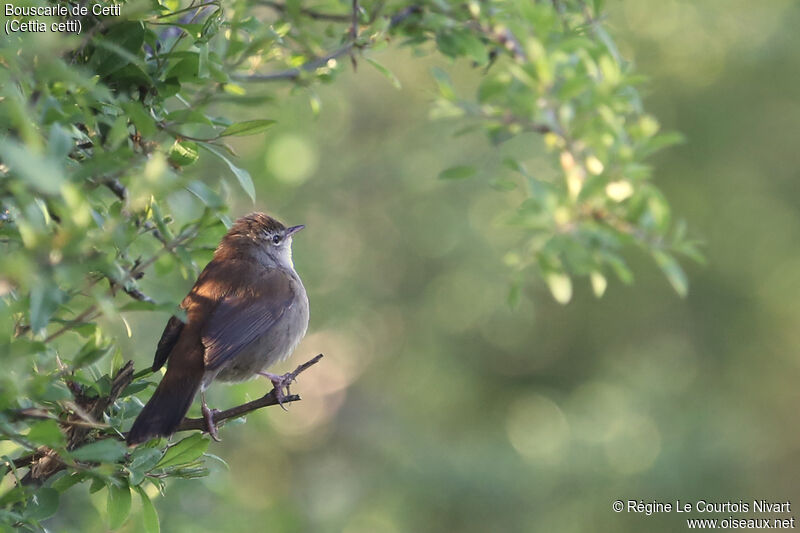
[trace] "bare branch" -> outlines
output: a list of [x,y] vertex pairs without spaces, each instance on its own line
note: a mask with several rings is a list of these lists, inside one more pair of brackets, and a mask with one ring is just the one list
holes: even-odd
[[[233,418],[237,418],[243,415],[261,408],[279,404],[275,389],[273,389],[262,397],[238,406],[222,411],[213,413],[214,424]],[[205,419],[201,417],[199,418],[185,418],[181,423],[176,431],[199,430],[207,430],[207,425]],[[294,371],[289,374],[292,378],[295,378],[301,373],[315,364],[323,357],[323,354],[319,354],[310,360],[298,366]],[[294,394],[288,396],[283,399],[284,403],[300,401],[301,399],[299,395]]]

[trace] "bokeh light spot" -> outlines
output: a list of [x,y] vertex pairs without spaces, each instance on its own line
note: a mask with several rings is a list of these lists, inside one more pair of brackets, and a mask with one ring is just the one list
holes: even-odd
[[570,432],[568,423],[562,411],[555,402],[544,396],[536,394],[520,398],[511,406],[507,419],[507,431],[510,442],[516,451],[526,459],[534,463],[549,464],[557,464],[563,458],[568,443]]
[[289,134],[277,138],[267,149],[265,160],[266,167],[279,181],[295,185],[303,183],[317,170],[319,157],[316,149],[303,137],[296,135]]

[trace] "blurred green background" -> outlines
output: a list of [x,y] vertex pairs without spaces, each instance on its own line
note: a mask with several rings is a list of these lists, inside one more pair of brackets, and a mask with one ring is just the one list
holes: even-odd
[[[312,309],[309,335],[280,372],[323,351],[325,360],[302,376],[295,388],[304,398],[287,413],[274,407],[251,414],[245,424],[229,424],[209,451],[229,464],[211,461],[212,475],[201,481],[174,481],[167,495],[156,499],[164,532],[341,531],[349,533],[421,531],[684,531],[683,514],[648,516],[611,512],[615,499],[739,501],[764,498],[800,504],[800,430],[797,423],[800,328],[800,226],[798,164],[800,129],[800,4],[790,0],[755,3],[738,0],[630,0],[609,5],[609,24],[625,56],[652,79],[645,89],[645,103],[667,128],[684,132],[688,142],[655,157],[656,180],[675,210],[706,243],[707,266],[688,265],[692,285],[688,299],[680,300],[646,257],[633,257],[637,281],[631,288],[612,281],[602,301],[581,285],[569,306],[555,305],[545,288],[529,280],[516,310],[507,305],[510,276],[503,254],[524,236],[503,223],[502,214],[519,203],[517,194],[493,189],[492,180],[508,177],[498,162],[515,153],[535,172],[542,152],[536,135],[524,136],[495,149],[478,133],[453,138],[460,123],[428,121],[427,113],[434,96],[430,59],[412,59],[407,50],[387,50],[375,56],[402,80],[398,91],[364,61],[340,83],[315,89],[323,107],[315,118],[306,89],[287,94],[264,109],[239,109],[240,116],[278,119],[281,132],[243,139],[235,146],[258,184],[257,206],[240,198],[231,211],[236,217],[258,207],[289,223],[309,226],[295,242],[295,263],[307,287]],[[76,491],[61,502],[62,511],[50,524],[53,531],[103,531],[104,495]],[[130,315],[133,333],[125,352],[141,368],[149,364],[166,317]],[[209,400],[220,409],[263,393],[268,384],[257,381],[213,388]],[[440,182],[436,174],[455,164],[476,164],[481,175],[469,181]],[[461,64],[455,66],[457,84],[469,92],[480,74]],[[179,300],[191,286],[161,287],[151,278],[149,288]],[[195,172],[224,172],[208,164]],[[178,195],[169,200],[175,206],[186,200]]]

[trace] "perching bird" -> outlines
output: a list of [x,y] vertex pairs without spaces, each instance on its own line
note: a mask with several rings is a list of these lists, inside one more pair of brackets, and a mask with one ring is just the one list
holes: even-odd
[[168,361],[166,374],[128,432],[127,444],[137,444],[157,436],[168,436],[175,432],[188,410],[197,392],[201,392],[202,410],[212,437],[217,438],[212,413],[206,404],[204,392],[213,380],[242,381],[259,374],[267,377],[272,381],[280,403],[283,398],[283,389],[289,385],[289,375],[279,376],[265,372],[266,368],[287,358],[306,333],[309,317],[309,308],[306,292],[292,262],[292,236],[305,227],[301,225],[288,227],[263,213],[253,213],[237,220],[218,246],[211,261],[205,268],[180,306],[186,311],[186,323],[174,316],[168,321],[157,347],[152,368],[155,372]]

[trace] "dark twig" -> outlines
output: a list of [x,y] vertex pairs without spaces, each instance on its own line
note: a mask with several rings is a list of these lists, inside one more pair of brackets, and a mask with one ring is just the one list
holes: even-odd
[[397,26],[404,22],[405,20],[414,15],[418,15],[423,13],[423,8],[418,5],[411,5],[401,10],[390,17],[390,28]]
[[127,190],[123,184],[119,180],[115,178],[111,178],[103,181],[103,185],[104,185],[114,193],[118,198],[124,202],[127,197]]
[[352,16],[350,30],[350,36],[351,40],[355,40],[358,35],[358,21],[359,5],[358,0],[352,0]]
[[47,344],[64,333],[81,324],[96,312],[97,306],[93,304],[72,320],[66,323],[60,328],[45,338],[44,343]]
[[62,420],[43,409],[33,408],[24,408],[16,410],[10,412],[10,419],[12,422],[27,418],[47,420],[53,420],[66,426],[80,426],[92,428],[105,428],[109,425],[95,422],[75,419]]
[[[355,43],[358,37],[358,32],[359,28],[358,19],[359,5],[358,0],[352,0],[352,19],[349,34],[350,41]],[[352,48],[349,55],[354,72],[357,68],[357,61],[356,56]]]
[[[252,411],[265,407],[279,404],[275,389],[273,389],[262,397],[238,406],[222,411],[213,413],[213,420],[216,425],[225,420],[233,418],[237,418]],[[176,431],[199,430],[207,430],[206,420],[202,417],[199,418],[185,418],[181,423]],[[324,355],[320,354],[310,360],[298,366],[294,371],[289,374],[292,378],[295,378],[301,373],[317,363]],[[300,395],[293,394],[288,396],[283,399],[283,403],[300,401]]]
[[145,294],[139,289],[134,287],[122,286],[122,290],[129,296],[137,301],[141,301],[149,303],[156,303],[153,299]]

